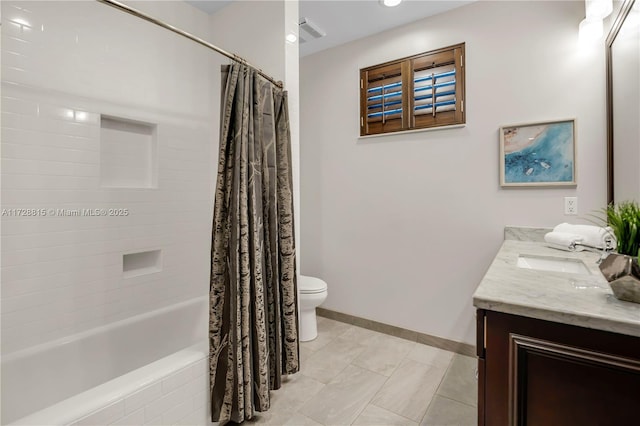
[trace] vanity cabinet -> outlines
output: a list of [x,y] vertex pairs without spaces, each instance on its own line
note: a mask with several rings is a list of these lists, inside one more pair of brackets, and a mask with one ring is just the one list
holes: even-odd
[[620,334],[482,309],[477,309],[478,399],[478,424],[490,426],[515,425],[538,426],[602,425],[623,426],[640,424],[640,337]]

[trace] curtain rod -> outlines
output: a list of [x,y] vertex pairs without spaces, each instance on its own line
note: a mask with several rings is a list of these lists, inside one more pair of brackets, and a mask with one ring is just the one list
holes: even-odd
[[107,5],[152,23],[175,33],[193,41],[225,56],[235,61],[240,62],[256,70],[256,72],[278,87],[283,88],[283,84],[282,81],[277,81],[272,77],[265,73],[260,69],[252,65],[246,60],[238,55],[231,53],[200,38],[163,21],[157,19],[140,11],[115,0],[95,0],[106,5]]

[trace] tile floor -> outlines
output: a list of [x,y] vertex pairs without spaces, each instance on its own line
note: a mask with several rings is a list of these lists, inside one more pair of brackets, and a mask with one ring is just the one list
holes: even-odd
[[438,425],[476,425],[477,387],[475,376],[476,359],[324,318],[318,317],[319,335],[315,340],[301,344],[301,372],[287,377],[281,389],[272,392],[272,405],[269,411],[260,414],[248,424],[286,425],[385,425]]

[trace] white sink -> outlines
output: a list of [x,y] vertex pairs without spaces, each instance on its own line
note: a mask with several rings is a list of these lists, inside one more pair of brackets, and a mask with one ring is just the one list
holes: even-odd
[[529,255],[520,255],[517,260],[517,266],[521,268],[549,271],[569,273],[573,274],[590,275],[591,273],[584,263],[580,260],[574,259],[555,257],[548,257]]

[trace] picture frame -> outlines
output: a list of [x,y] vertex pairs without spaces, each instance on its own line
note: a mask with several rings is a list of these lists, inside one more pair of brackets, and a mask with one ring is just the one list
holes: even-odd
[[576,168],[576,119],[560,120],[503,126],[499,128],[500,144],[500,187],[577,187]]

